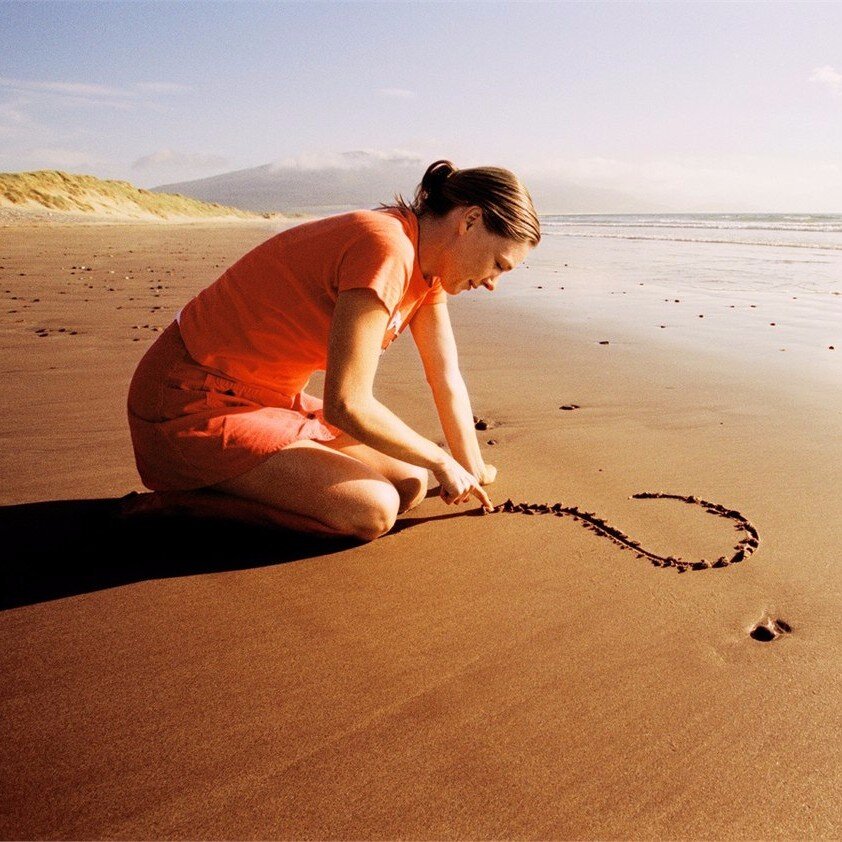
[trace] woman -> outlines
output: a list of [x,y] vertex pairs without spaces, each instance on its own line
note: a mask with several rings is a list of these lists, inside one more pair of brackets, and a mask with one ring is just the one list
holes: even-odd
[[[133,511],[180,509],[272,523],[299,530],[372,540],[390,530],[398,514],[418,504],[426,494],[428,469],[434,474],[445,502],[458,505],[475,496],[486,509],[492,505],[482,486],[495,480],[496,470],[482,461],[446,304],[446,297],[483,286],[493,291],[500,275],[518,265],[541,237],[538,220],[529,194],[513,173],[493,167],[457,170],[449,161],[437,161],[428,168],[410,205],[398,196],[394,205],[315,220],[287,229],[252,250],[186,305],[140,361],[129,390],[128,414],[137,465],[144,484],[159,493],[135,497]],[[409,324],[452,455],[413,430],[372,395],[380,352]],[[325,370],[324,403],[303,391],[312,372]]]

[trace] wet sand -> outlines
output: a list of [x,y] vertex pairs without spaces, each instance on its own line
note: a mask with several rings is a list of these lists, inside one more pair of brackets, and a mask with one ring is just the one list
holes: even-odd
[[[3,425],[1,519],[6,555],[1,613],[3,805],[0,832],[4,838],[839,838],[839,695],[840,395],[829,360],[801,370],[737,341],[712,343],[683,320],[681,342],[662,339],[679,303],[631,298],[627,325],[617,320],[609,289],[585,289],[548,251],[505,279],[505,295],[463,295],[450,306],[486,458],[500,469],[491,499],[510,510],[486,516],[430,498],[374,543],[327,542],[221,523],[119,521],[117,497],[139,489],[123,411],[128,380],[139,357],[186,299],[279,226],[266,225],[70,226],[0,229]],[[407,334],[383,356],[377,396],[427,436],[442,438],[412,342]],[[698,308],[692,317],[706,325],[712,313]]]

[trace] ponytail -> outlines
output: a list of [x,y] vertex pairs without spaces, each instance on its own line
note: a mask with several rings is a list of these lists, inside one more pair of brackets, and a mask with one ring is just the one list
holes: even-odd
[[408,202],[398,193],[394,205],[380,207],[395,207],[405,212],[412,211],[419,217],[427,215],[441,218],[455,207],[475,205],[482,209],[484,224],[489,231],[512,240],[537,245],[541,238],[540,225],[531,197],[525,187],[513,173],[505,169],[493,167],[482,167],[459,170],[449,160],[438,160],[429,166],[415,192],[413,202]]

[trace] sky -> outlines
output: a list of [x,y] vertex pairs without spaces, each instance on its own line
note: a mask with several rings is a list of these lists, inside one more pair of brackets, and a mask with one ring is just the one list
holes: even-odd
[[648,205],[691,211],[842,212],[842,2],[420,2],[180,2],[28,2],[0,1],[0,171],[59,169],[128,180],[142,187],[193,179],[278,161],[303,168],[328,165],[345,151],[414,155],[427,162],[446,157],[460,167],[487,165],[507,166],[526,180],[551,177],[596,190],[614,190]]

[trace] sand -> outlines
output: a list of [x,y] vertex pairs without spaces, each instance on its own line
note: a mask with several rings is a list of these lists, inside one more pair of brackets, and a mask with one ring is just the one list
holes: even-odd
[[[0,649],[3,783],[0,834],[4,838],[647,838],[839,838],[839,694],[840,396],[830,355],[808,368],[692,338],[691,317],[678,324],[675,304],[641,289],[625,324],[609,317],[608,292],[584,292],[574,270],[539,256],[504,280],[505,294],[470,293],[450,306],[486,458],[500,469],[491,500],[559,505],[580,512],[524,514],[449,507],[432,495],[382,539],[363,545],[197,521],[126,523],[116,517],[119,496],[138,489],[124,414],[126,387],[137,359],[183,303],[237,257],[278,228],[268,224],[19,227],[0,229],[3,421],[1,518],[4,553]],[[434,441],[442,438],[411,339],[406,335],[383,356],[377,396]],[[625,550],[595,520],[637,543]],[[642,492],[687,498],[639,498]]]

